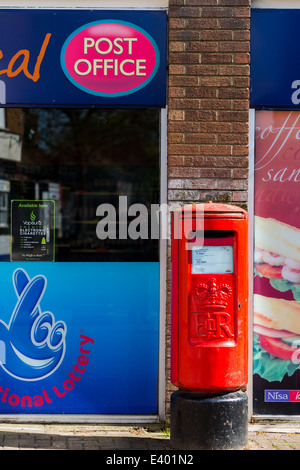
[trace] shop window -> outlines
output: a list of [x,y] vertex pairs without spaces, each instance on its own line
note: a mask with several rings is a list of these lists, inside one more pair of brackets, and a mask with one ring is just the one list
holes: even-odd
[[[159,204],[159,111],[138,109],[131,110],[109,109],[27,109],[7,109],[7,125],[11,146],[3,147],[0,157],[0,178],[6,191],[0,191],[0,244],[6,244],[2,259],[9,260],[9,238],[11,221],[10,216],[10,205],[12,200],[36,201],[45,200],[55,201],[55,261],[158,261],[158,238],[150,238],[151,224],[151,204]],[[121,195],[129,208],[134,204],[141,204],[149,210],[149,237],[119,237],[120,227],[119,209]],[[101,217],[96,215],[97,207],[107,203],[116,210],[116,227],[115,236],[102,239],[97,236],[96,229]],[[126,222],[128,226],[134,217],[128,216]]]

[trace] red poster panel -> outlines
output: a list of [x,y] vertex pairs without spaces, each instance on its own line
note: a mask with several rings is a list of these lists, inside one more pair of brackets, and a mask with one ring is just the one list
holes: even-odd
[[[257,111],[255,129],[254,217],[254,338],[253,367],[254,401],[253,408],[254,414],[273,415],[300,415],[300,325],[300,113],[296,111]],[[295,395],[299,400],[294,400]]]

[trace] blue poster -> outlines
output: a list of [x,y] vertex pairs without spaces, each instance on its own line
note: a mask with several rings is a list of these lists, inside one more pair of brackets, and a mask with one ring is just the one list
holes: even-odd
[[157,413],[158,334],[159,304],[159,263],[151,262],[129,263],[20,263],[1,263],[0,275],[1,289],[5,294],[0,297],[0,413],[39,413],[148,414]]
[[299,29],[300,13],[300,9],[252,9],[251,18],[250,83],[250,103],[252,107],[300,108],[300,63],[298,59]]

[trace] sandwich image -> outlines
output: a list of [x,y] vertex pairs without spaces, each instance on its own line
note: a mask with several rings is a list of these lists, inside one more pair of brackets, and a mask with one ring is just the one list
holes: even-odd
[[257,373],[269,381],[281,381],[285,374],[292,375],[300,365],[300,302],[266,297],[254,293],[254,373]]
[[272,287],[282,292],[292,290],[295,300],[300,300],[300,230],[292,226],[272,218],[263,218],[255,215],[254,220],[254,241],[255,245],[254,258],[254,266],[255,274],[269,279]]

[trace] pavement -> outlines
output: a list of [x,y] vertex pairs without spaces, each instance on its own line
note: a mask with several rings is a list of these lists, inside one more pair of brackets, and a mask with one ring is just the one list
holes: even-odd
[[[20,424],[0,423],[0,450],[97,450],[106,451],[105,455],[117,456],[124,451],[132,451],[132,455],[139,455],[138,451],[148,451],[151,455],[155,451],[161,451],[165,454],[172,453],[169,431],[161,425],[107,425],[100,424],[86,425],[46,424]],[[300,423],[293,425],[287,423],[271,425],[249,424],[248,445],[244,450],[300,450]]]

